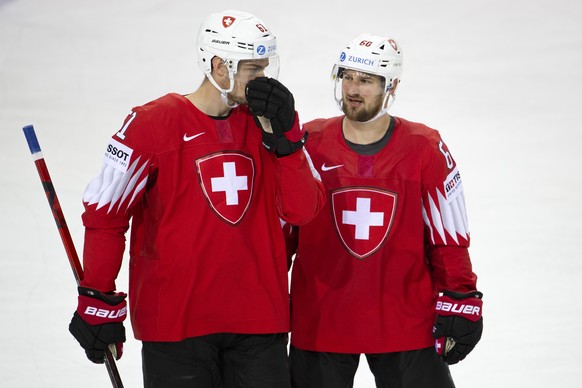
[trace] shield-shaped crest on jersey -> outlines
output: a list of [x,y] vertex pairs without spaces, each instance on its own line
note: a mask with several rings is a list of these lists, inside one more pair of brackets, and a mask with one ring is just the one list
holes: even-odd
[[253,161],[251,157],[237,152],[219,152],[196,160],[196,168],[201,188],[212,210],[222,219],[232,225],[237,225],[242,221],[250,205],[252,198],[255,170]]
[[360,187],[352,187],[335,190],[331,192],[331,207],[336,230],[341,242],[351,255],[359,259],[364,259],[377,251],[384,243],[392,226],[397,204],[397,194],[389,191],[376,188]]

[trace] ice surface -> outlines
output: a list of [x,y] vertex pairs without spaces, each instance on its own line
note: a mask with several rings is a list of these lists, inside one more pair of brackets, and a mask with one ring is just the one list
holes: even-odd
[[[339,114],[333,102],[329,73],[341,46],[362,32],[394,36],[405,50],[404,78],[391,113],[439,129],[462,171],[472,234],[471,254],[484,298],[485,333],[480,344],[466,360],[451,368],[458,387],[579,387],[581,379],[582,335],[580,319],[582,315],[582,256],[580,252],[582,167],[580,110],[582,99],[582,3],[562,0],[418,1],[317,2],[304,0],[281,2],[250,0],[243,3],[226,0],[219,3],[191,1],[133,0],[0,0],[0,196],[2,236],[0,246],[0,387],[104,387],[110,384],[104,367],[91,364],[66,329],[77,300],[74,280],[21,130],[33,123],[79,253],[82,249],[81,196],[87,182],[97,173],[108,137],[119,128],[130,108],[172,91],[185,94],[195,89],[203,79],[196,62],[194,42],[202,16],[227,8],[243,9],[259,16],[277,34],[282,66],[280,78],[294,93],[302,121]],[[124,355],[118,366],[126,387],[141,386],[140,343],[130,335]],[[373,387],[373,380],[362,357],[355,387]],[[127,273],[124,265],[117,288],[127,290]]]

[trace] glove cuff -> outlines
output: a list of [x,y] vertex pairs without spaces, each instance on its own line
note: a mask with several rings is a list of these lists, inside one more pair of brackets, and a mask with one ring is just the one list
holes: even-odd
[[464,294],[449,291],[445,291],[437,300],[436,307],[435,309],[440,316],[460,316],[473,322],[478,321],[482,316],[482,307],[483,301],[479,298],[483,296],[480,292],[476,291]]
[[305,131],[299,121],[298,113],[295,111],[293,121],[291,127],[287,130],[282,133],[286,139],[293,143],[299,142],[305,136]]
[[307,140],[308,133],[304,132],[303,137],[296,142],[292,142],[287,139],[283,137],[276,138],[277,143],[275,149],[276,156],[280,158],[287,156],[303,148],[304,145]]
[[98,325],[110,323],[123,322],[127,315],[126,293],[119,293],[105,294],[93,289],[83,287],[79,287],[79,292],[77,312],[82,319],[87,323],[91,325]]
[[484,298],[483,297],[483,295],[480,291],[475,290],[465,293],[448,290],[444,290],[443,295],[447,296],[453,299],[460,300],[461,300],[473,297],[480,299]]

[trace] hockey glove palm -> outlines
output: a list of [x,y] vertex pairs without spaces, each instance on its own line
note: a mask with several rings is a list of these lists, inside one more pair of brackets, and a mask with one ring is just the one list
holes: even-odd
[[437,315],[435,323],[433,327],[433,336],[436,340],[435,344],[435,348],[438,354],[450,365],[455,364],[464,359],[473,349],[479,341],[481,337],[483,329],[482,306],[482,293],[477,291],[466,293],[453,292],[445,290],[442,296],[438,297],[436,308]]
[[104,363],[105,350],[113,343],[112,352],[116,359],[121,358],[123,350],[123,343],[126,339],[123,323],[127,314],[126,293],[102,293],[94,289],[79,287],[78,306],[69,326],[69,330],[85,350],[88,359],[95,363]]
[[279,156],[283,156],[288,155],[302,148],[307,136],[298,123],[297,115],[295,111],[293,95],[284,85],[274,78],[259,77],[247,83],[246,92],[246,96],[247,102],[252,113],[258,118],[264,117],[270,121],[270,125],[272,129],[272,134],[265,130],[265,125],[260,125],[263,129],[263,144],[269,151],[274,152]]

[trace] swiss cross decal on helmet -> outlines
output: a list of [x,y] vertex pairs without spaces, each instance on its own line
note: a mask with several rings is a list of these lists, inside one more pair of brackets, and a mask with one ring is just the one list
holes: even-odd
[[[269,65],[265,71],[266,75],[277,79],[279,67],[276,38],[260,19],[249,13],[233,10],[227,10],[222,12],[209,15],[202,23],[199,31],[197,53],[199,66],[203,73],[218,90],[225,96],[233,90],[234,84],[234,76],[237,72],[239,61],[250,60],[269,59]],[[230,85],[228,89],[222,89],[212,77],[212,60],[216,56],[223,60],[229,71]]]
[[231,16],[224,16],[222,19],[222,24],[224,28],[227,28],[231,26],[232,24],[232,23],[237,19]]

